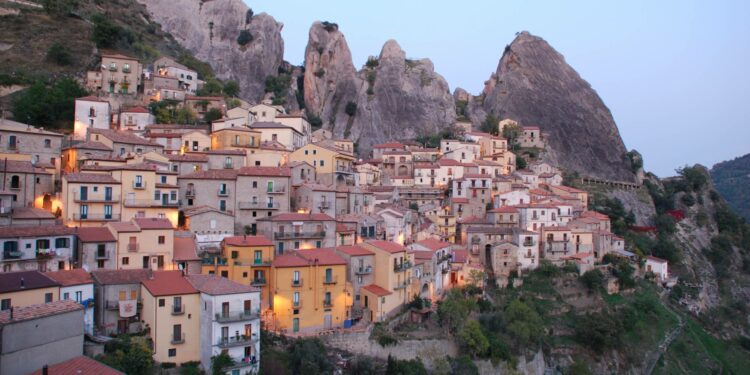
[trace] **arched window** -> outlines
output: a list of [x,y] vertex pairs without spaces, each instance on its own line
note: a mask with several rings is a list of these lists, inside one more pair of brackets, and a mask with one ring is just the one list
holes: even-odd
[[11,189],[19,189],[20,187],[20,177],[17,175],[13,175],[11,178]]

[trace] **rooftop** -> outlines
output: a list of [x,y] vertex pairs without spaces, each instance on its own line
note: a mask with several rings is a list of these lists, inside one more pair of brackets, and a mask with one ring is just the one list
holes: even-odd
[[106,227],[82,227],[78,229],[77,234],[79,241],[84,243],[101,242],[116,242],[116,239],[109,229]]
[[44,288],[55,287],[59,286],[60,284],[43,273],[35,270],[31,271],[21,271],[0,273],[0,293],[4,293]]
[[151,271],[146,269],[124,269],[120,270],[92,270],[91,275],[96,283],[104,285],[138,284],[145,280],[147,280]]
[[394,253],[405,252],[408,250],[403,246],[394,242],[382,240],[370,240],[365,242],[365,243],[375,247],[379,249],[393,254]]
[[247,235],[243,236],[239,236],[225,237],[223,242],[227,245],[232,246],[274,246],[273,242],[264,236],[260,235],[252,236],[254,235]]
[[[100,362],[82,355],[73,358],[66,361],[51,365],[48,366],[48,374],[61,375],[126,375],[124,373],[114,369]],[[29,375],[42,375],[43,373],[41,369],[34,372]]]
[[11,311],[9,310],[0,311],[0,326],[15,322],[31,320],[83,309],[82,305],[72,300],[59,300],[54,302],[13,308],[13,318],[11,319],[10,315]]
[[211,295],[224,295],[245,293],[260,292],[259,288],[241,284],[230,280],[226,278],[214,275],[190,275],[185,278],[194,288],[203,293]]
[[153,271],[152,277],[142,281],[142,285],[155,297],[162,296],[166,296],[190,294],[197,293],[197,291],[191,284],[183,274],[182,271]]
[[48,272],[44,275],[57,282],[62,286],[72,286],[76,285],[89,284],[94,282],[89,273],[82,269],[72,269],[70,270],[64,270],[52,272]]
[[375,284],[368,284],[370,285],[363,286],[362,289],[364,289],[373,294],[379,297],[383,297],[391,294],[393,293]]

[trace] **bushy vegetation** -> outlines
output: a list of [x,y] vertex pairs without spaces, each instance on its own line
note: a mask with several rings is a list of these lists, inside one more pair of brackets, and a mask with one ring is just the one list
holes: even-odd
[[499,120],[495,115],[490,113],[486,117],[484,121],[480,125],[480,130],[483,132],[489,133],[493,135],[499,135],[499,130],[498,126]]
[[617,198],[611,198],[597,194],[594,198],[592,209],[608,216],[610,220],[613,234],[614,233],[621,236],[626,232],[627,228],[635,223],[635,216],[632,211],[626,211],[622,202]]
[[253,37],[249,30],[241,30],[237,38],[237,43],[242,46],[244,46],[248,44],[253,41]]
[[421,135],[416,137],[414,141],[418,142],[426,147],[432,148],[436,148],[440,146],[440,141],[443,139],[460,139],[464,137],[463,129],[456,126],[451,126],[441,130],[439,133],[430,135]]
[[715,165],[711,170],[711,176],[716,188],[736,212],[747,221],[750,221],[750,189],[747,188],[750,183],[750,154],[748,154],[730,161],[726,161]]
[[389,356],[387,362],[386,375],[427,375],[428,373],[423,364],[419,359],[407,360],[399,360]]
[[54,42],[50,47],[47,52],[46,57],[47,60],[61,66],[66,66],[72,64],[72,56],[66,47],[62,44],[58,42]]
[[128,374],[137,375],[144,375],[151,374],[154,363],[152,358],[153,353],[141,338],[137,338],[127,335],[123,335],[106,343],[103,354],[96,357],[97,360],[109,366]]
[[167,124],[195,124],[197,120],[197,115],[188,107],[178,107],[176,102],[167,100],[162,101],[149,104],[149,109],[152,114],[154,114],[156,123]]
[[131,30],[120,26],[116,24],[107,15],[100,13],[92,15],[91,20],[93,24],[92,37],[92,41],[100,48],[113,48],[120,44],[129,46],[134,42],[135,38]]
[[291,80],[291,75],[286,73],[282,73],[277,76],[268,76],[265,81],[265,93],[273,93],[274,96],[273,101],[273,105],[282,105],[286,104],[286,94],[290,86]]
[[350,101],[346,103],[345,109],[345,113],[350,116],[355,116],[355,115],[357,111],[357,104],[354,102]]
[[306,374],[306,375],[330,373],[333,367],[326,355],[326,349],[322,342],[316,338],[302,338],[294,341],[289,350],[291,364],[290,368],[293,374]]
[[15,120],[37,126],[42,126],[52,128],[72,128],[74,113],[75,98],[84,96],[88,93],[71,78],[62,78],[50,86],[38,81],[22,92],[12,103],[13,112]]

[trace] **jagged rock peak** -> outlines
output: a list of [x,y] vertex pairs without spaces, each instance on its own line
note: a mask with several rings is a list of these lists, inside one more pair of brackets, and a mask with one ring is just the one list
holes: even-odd
[[596,92],[575,70],[566,63],[564,57],[550,46],[545,40],[524,31],[518,34],[513,42],[506,47],[495,72],[485,86],[484,110],[501,118],[511,118],[525,125],[536,125],[549,135],[547,151],[542,157],[571,172],[575,171],[583,175],[614,180],[635,181],[635,176],[631,170],[625,147],[611,113]]
[[386,41],[383,46],[380,53],[380,59],[392,59],[395,61],[401,60],[402,62],[406,57],[406,53],[402,49],[398,42],[392,39]]

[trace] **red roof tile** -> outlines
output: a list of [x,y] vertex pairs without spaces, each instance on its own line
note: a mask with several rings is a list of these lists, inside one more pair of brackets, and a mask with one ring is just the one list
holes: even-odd
[[[48,374],[61,375],[126,375],[124,373],[114,369],[100,362],[85,356],[77,356],[69,360],[48,366]],[[41,369],[32,373],[31,375],[39,375],[43,374]]]
[[173,257],[174,261],[178,262],[187,261],[196,261],[201,259],[197,255],[197,248],[195,240],[191,237],[174,237],[173,252]]
[[365,242],[365,243],[387,252],[392,253],[405,252],[408,250],[403,246],[394,242],[382,240],[370,240]]
[[273,267],[281,268],[292,267],[305,267],[309,265],[309,263],[307,260],[296,255],[294,251],[290,251],[283,254],[284,255],[276,256],[272,263]]
[[72,300],[60,300],[48,303],[13,308],[13,319],[10,318],[10,310],[0,311],[0,326],[15,322],[23,321],[40,318],[83,309],[82,305]]
[[296,251],[298,255],[306,259],[313,264],[317,261],[318,265],[345,265],[347,264],[346,260],[337,254],[332,249],[328,248],[317,248],[313,249],[300,250]]
[[77,234],[79,241],[86,243],[99,242],[116,242],[116,239],[109,229],[106,227],[82,227],[77,229]]
[[54,280],[62,285],[60,286],[70,286],[86,284],[93,283],[93,279],[91,277],[89,273],[82,269],[72,269],[70,270],[66,270],[51,272],[47,272],[45,275]]
[[115,179],[110,175],[103,173],[68,173],[63,175],[63,178],[69,183],[83,183],[106,184],[120,184],[120,182]]
[[226,245],[235,246],[274,246],[273,242],[264,236],[260,235],[255,236],[249,235],[247,236],[241,236],[225,237],[224,241]]
[[60,286],[58,282],[45,275],[43,272],[35,271],[21,271],[0,273],[0,293],[14,292],[15,291],[36,289]]
[[271,221],[275,222],[286,221],[335,221],[335,219],[330,216],[326,214],[320,213],[280,213],[270,217],[264,217],[256,220],[259,221]]
[[181,271],[154,271],[152,278],[148,278],[142,282],[143,286],[154,296],[165,296],[189,294],[197,293],[197,291],[187,280],[183,275]]
[[77,229],[75,228],[58,225],[34,226],[1,227],[0,228],[0,238],[15,238],[17,237],[24,238],[46,236],[61,236],[75,234]]
[[138,106],[137,106],[122,111],[122,113],[150,113],[148,110],[142,107]]
[[435,251],[448,247],[452,247],[452,244],[448,242],[442,241],[435,239],[430,238],[415,242],[415,245],[419,245],[430,250]]
[[140,284],[142,281],[147,280],[151,271],[146,269],[125,269],[121,270],[92,270],[91,275],[97,284],[104,285]]
[[373,149],[396,148],[405,148],[404,144],[403,144],[399,142],[386,142],[388,143],[377,144],[372,146]]
[[168,219],[164,218],[135,218],[133,220],[138,227],[142,230],[169,229],[174,229],[171,223]]
[[186,277],[188,282],[196,289],[201,292],[211,295],[222,295],[260,292],[259,288],[241,284],[220,276],[212,275],[190,275]]
[[375,284],[371,284],[369,285],[363,286],[362,289],[366,290],[371,293],[379,297],[383,297],[391,294],[393,293]]
[[334,249],[337,251],[346,254],[350,256],[360,256],[375,255],[372,251],[366,249],[366,248],[356,245],[352,246],[348,245],[346,246],[338,246]]
[[243,167],[238,170],[238,176],[264,176],[275,177],[273,176],[282,177],[291,177],[291,170],[286,167],[278,167],[256,166],[249,166],[247,167]]
[[650,260],[659,263],[668,263],[668,261],[657,257],[651,256],[647,256],[647,260]]

